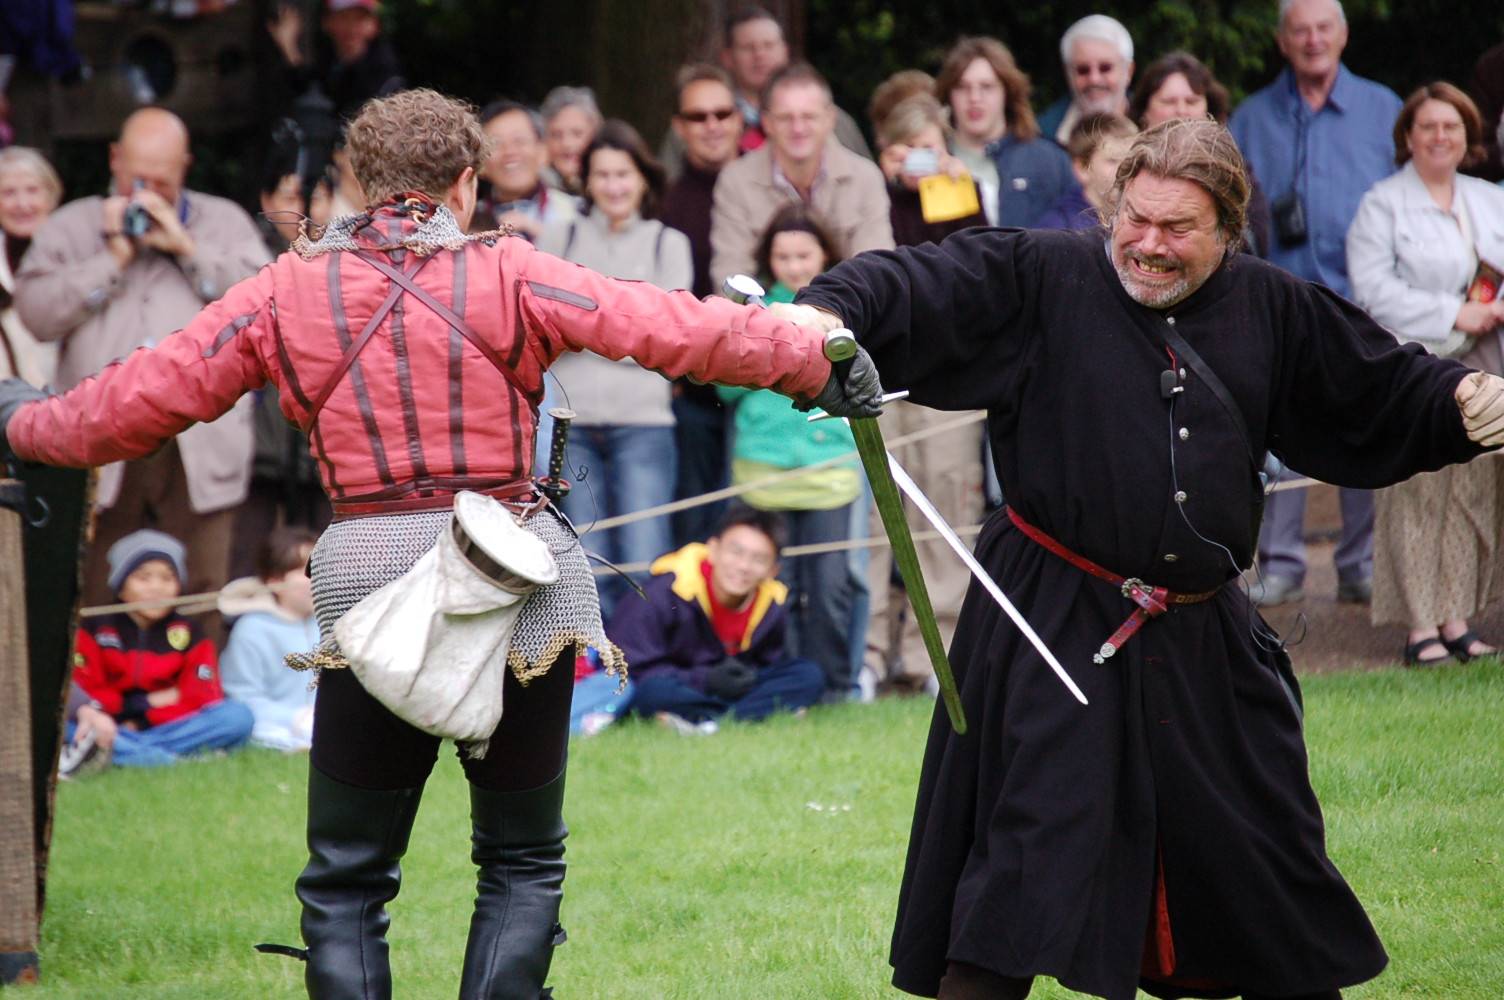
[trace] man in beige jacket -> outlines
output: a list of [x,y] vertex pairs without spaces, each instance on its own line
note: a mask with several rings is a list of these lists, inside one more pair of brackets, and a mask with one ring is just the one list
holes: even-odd
[[808,64],[796,63],[779,70],[769,82],[764,98],[763,123],[769,142],[723,167],[714,190],[711,235],[711,278],[717,289],[728,274],[753,271],[756,246],[773,215],[785,204],[802,202],[818,213],[836,238],[841,253],[847,257],[871,249],[894,249],[886,181],[876,164],[846,149],[833,139],[835,108],[828,82]]
[[[16,307],[23,322],[39,340],[62,342],[55,386],[64,391],[140,347],[156,344],[265,262],[268,257],[252,219],[232,202],[183,188],[190,159],[188,131],[180,119],[163,109],[143,109],[129,116],[109,154],[113,188],[108,196],[77,199],[55,212],[38,231],[17,275]],[[212,589],[225,583],[234,508],[246,497],[253,446],[250,396],[220,419],[188,429],[155,455],[103,468],[98,487],[96,532],[86,571],[84,601],[95,604],[110,599],[104,554],[115,541],[140,528],[154,527],[185,541],[189,554],[185,593]]]

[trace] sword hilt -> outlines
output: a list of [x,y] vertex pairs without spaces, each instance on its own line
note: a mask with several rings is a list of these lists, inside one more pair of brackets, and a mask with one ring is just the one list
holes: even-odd
[[839,328],[826,333],[822,352],[832,363],[832,367],[843,385],[849,374],[850,368],[858,350],[857,340],[851,330],[844,328]]
[[548,409],[548,414],[553,420],[547,476],[539,481],[539,486],[554,504],[559,504],[570,491],[571,483],[563,477],[569,428],[576,414],[573,410],[562,407],[556,407]]

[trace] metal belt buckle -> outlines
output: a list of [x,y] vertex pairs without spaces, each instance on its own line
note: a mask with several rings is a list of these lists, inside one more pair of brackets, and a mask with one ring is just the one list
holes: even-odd
[[1147,585],[1140,578],[1126,578],[1121,586],[1121,592],[1124,597],[1131,600],[1135,599],[1135,592],[1142,593],[1148,591]]

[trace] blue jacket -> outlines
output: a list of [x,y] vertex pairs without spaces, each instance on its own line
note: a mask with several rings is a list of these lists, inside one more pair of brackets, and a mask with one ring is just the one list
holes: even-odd
[[1072,97],[1068,94],[1059,98],[1037,116],[1037,123],[1042,136],[1053,141],[1072,103]]
[[987,147],[988,156],[996,163],[999,176],[997,227],[1033,227],[1046,209],[1077,183],[1071,168],[1069,157],[1065,150],[1048,138],[1041,137],[1030,140],[1019,140],[1011,135],[1006,135]]
[[1287,66],[1271,84],[1248,97],[1233,114],[1228,127],[1272,206],[1293,189],[1301,196],[1309,238],[1290,247],[1272,237],[1266,259],[1303,279],[1317,282],[1348,298],[1351,294],[1346,265],[1346,236],[1365,191],[1395,171],[1392,129],[1403,102],[1389,88],[1356,75],[1342,65],[1326,104],[1314,113],[1298,94],[1293,73]]
[[1099,228],[1101,223],[1096,211],[1087,200],[1081,188],[1077,185],[1065,193],[1042,214],[1036,222],[1034,228],[1068,230],[1083,230]]
[[[709,552],[705,544],[695,542],[655,560],[651,567],[652,578],[643,587],[646,600],[631,595],[617,603],[617,609],[606,633],[625,655],[633,679],[640,680],[672,671],[680,681],[702,692],[709,669],[728,655],[710,621],[708,583],[700,567]],[[771,666],[783,660],[787,625],[787,586],[776,580],[766,580],[755,591],[748,628],[737,657],[757,667]]]

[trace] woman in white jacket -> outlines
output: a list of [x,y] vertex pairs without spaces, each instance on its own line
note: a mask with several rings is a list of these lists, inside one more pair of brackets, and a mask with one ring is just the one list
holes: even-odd
[[[1504,330],[1504,300],[1478,291],[1504,264],[1504,189],[1457,172],[1459,167],[1481,158],[1481,118],[1473,102],[1460,89],[1441,81],[1418,89],[1407,99],[1395,124],[1396,158],[1402,169],[1367,191],[1347,235],[1348,270],[1356,302],[1400,338],[1493,374],[1504,374],[1500,335]],[[1469,464],[1419,476],[1377,494],[1374,589],[1371,612],[1374,624],[1405,624],[1409,629],[1403,657],[1408,665],[1427,666],[1497,653],[1471,630],[1468,619],[1504,593],[1504,463],[1488,455]]]
[[40,152],[26,147],[10,147],[0,151],[0,377],[18,376],[39,388],[51,382],[57,368],[58,344],[38,341],[22,323],[12,302],[16,272],[33,235],[60,202],[62,186],[57,174]]

